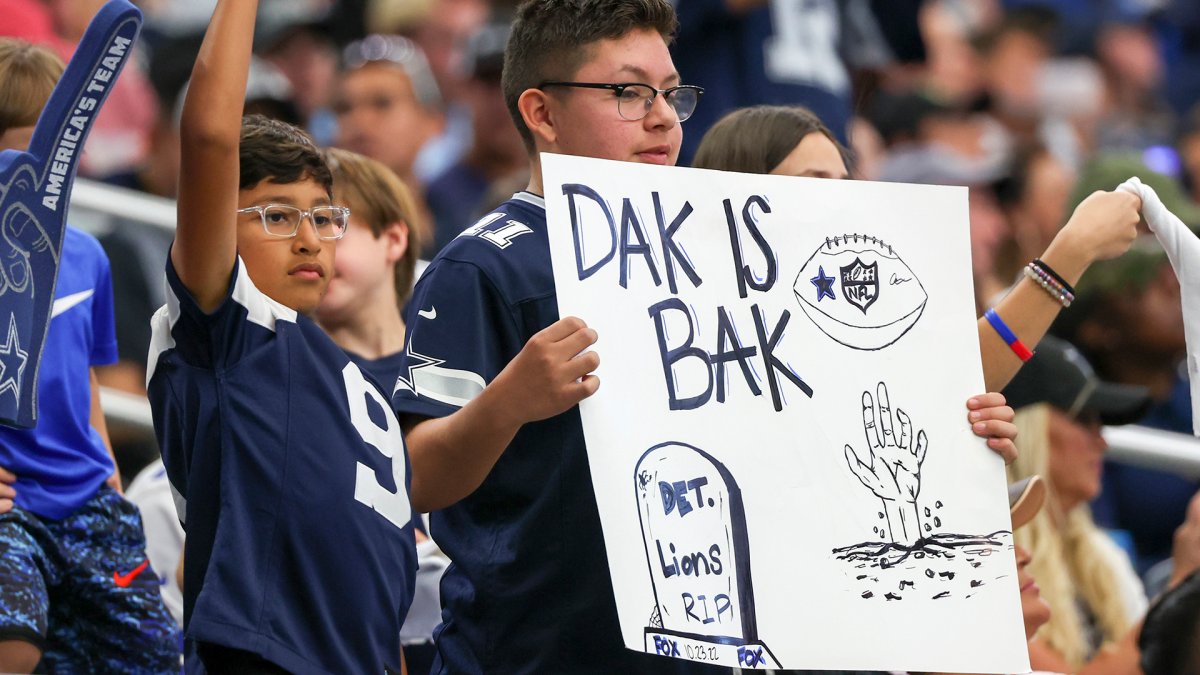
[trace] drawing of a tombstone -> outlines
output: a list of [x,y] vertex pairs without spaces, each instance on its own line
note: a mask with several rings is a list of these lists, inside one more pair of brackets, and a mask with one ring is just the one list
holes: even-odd
[[775,659],[758,639],[745,514],[740,490],[730,472],[709,454],[685,443],[667,442],[648,449],[639,460],[634,475],[643,542],[654,594],[653,624],[645,630],[645,650],[651,653],[742,668],[778,667]]

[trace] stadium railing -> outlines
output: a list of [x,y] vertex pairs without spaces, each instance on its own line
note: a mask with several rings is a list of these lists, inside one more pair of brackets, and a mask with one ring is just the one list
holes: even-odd
[[[70,214],[71,224],[98,235],[117,222],[122,226],[140,226],[173,230],[175,223],[175,205],[173,201],[80,179],[74,185]],[[1200,440],[1189,435],[1163,431],[1138,426],[1106,427],[1103,433],[1109,447],[1109,458],[1128,464],[1169,471],[1191,479],[1200,479]],[[145,398],[105,388],[102,392],[102,403],[110,425],[152,437],[153,433],[149,403]]]

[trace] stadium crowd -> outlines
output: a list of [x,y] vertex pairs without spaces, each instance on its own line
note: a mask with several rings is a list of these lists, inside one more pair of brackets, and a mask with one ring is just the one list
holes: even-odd
[[[1195,0],[673,0],[679,27],[669,51],[683,83],[705,88],[685,128],[678,165],[691,165],[708,130],[730,112],[752,106],[803,106],[816,115],[811,131],[825,133],[839,154],[823,177],[969,186],[972,270],[979,316],[997,304],[1048,247],[1087,196],[1138,175],[1189,227],[1200,228],[1200,8]],[[1037,447],[1009,469],[1014,480],[1041,473],[1049,488],[1048,506],[1026,530],[1035,573],[1054,612],[1029,632],[1048,648],[1035,651],[1034,669],[1089,673],[1182,673],[1196,670],[1152,670],[1146,663],[1183,663],[1182,643],[1194,644],[1191,665],[1200,668],[1200,581],[1186,574],[1200,566],[1200,508],[1192,503],[1200,484],[1170,473],[1105,461],[1101,485],[1072,492],[1054,469],[1055,447],[1103,449],[1099,422],[1132,423],[1189,434],[1193,427],[1179,282],[1152,235],[1143,235],[1122,255],[1095,262],[1073,288],[1073,299],[1049,328],[1055,365],[1016,395],[1019,428],[1018,448]],[[245,112],[301,127],[321,147],[353,151],[399,176],[405,234],[373,234],[397,242],[388,266],[433,260],[458,234],[530,184],[529,157],[502,90],[502,73],[517,3],[506,0],[260,0],[245,96]],[[179,196],[181,134],[188,84],[215,6],[214,0],[141,0],[146,22],[136,58],[123,73],[89,140],[80,173],[85,178],[172,199]],[[117,230],[99,238],[111,262],[119,361],[95,368],[100,384],[146,396],[152,314],[166,301],[161,281],[170,235]],[[173,577],[182,544],[157,446],[113,435],[113,445],[128,497],[143,500],[143,516],[157,571]],[[43,45],[67,59],[104,0],[0,0],[0,35]],[[419,533],[421,567],[436,576],[416,583],[423,624],[405,634],[409,673],[428,672],[433,656],[422,656],[437,622],[437,576],[449,560]],[[1074,399],[1038,392],[1060,381],[1075,349],[1103,383],[1127,398],[1120,414],[1101,405],[1071,409]],[[327,308],[322,325],[344,349],[377,360],[401,348],[371,350],[351,331],[338,334]],[[166,608],[182,623],[180,585],[166,584]],[[1071,559],[1075,554],[1102,557],[1117,571],[1104,571]],[[1148,604],[1165,592],[1169,601],[1151,607],[1140,651],[1137,642]],[[404,301],[413,281],[395,268],[405,288],[387,297]],[[0,509],[12,508],[11,495],[0,491]],[[1044,541],[1055,537],[1069,538],[1058,550]],[[781,157],[756,170],[765,173],[781,165]]]

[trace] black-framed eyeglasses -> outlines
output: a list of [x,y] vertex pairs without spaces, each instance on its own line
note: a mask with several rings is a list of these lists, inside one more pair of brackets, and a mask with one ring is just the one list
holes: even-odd
[[539,84],[538,89],[555,86],[612,90],[617,99],[618,111],[623,120],[637,121],[646,117],[653,105],[655,97],[661,94],[676,113],[680,122],[686,121],[693,114],[704,89],[693,85],[679,85],[665,89],[658,89],[645,83],[602,83],[559,81],[546,81]]
[[350,211],[348,207],[330,206],[318,206],[308,210],[304,210],[293,206],[280,204],[269,204],[239,209],[238,214],[254,213],[259,215],[264,229],[268,235],[281,238],[290,238],[296,236],[303,220],[308,217],[319,239],[326,240],[336,240],[342,238],[348,227]]

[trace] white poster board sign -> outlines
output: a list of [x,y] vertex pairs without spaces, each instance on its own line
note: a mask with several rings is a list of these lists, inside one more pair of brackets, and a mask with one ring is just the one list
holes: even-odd
[[624,641],[628,648],[683,659],[746,668],[905,670],[1008,673],[1028,671],[1002,463],[967,426],[965,401],[983,390],[970,272],[966,189],[736,174],[542,155],[550,240],[561,315],[580,316],[599,333],[600,390],[580,407]]

